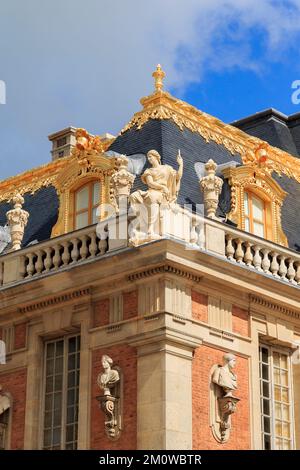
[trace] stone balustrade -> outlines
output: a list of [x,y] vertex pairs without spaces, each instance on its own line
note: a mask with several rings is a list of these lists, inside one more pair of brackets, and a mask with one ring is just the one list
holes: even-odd
[[102,231],[102,235],[98,236],[95,225],[61,236],[51,239],[45,242],[35,244],[26,248],[0,257],[0,286],[13,282],[25,280],[52,272],[57,272],[67,267],[71,267],[87,260],[91,260],[105,254],[108,249],[108,232]]
[[[300,254],[294,251],[242,231],[216,220],[199,215],[177,206],[175,212],[165,215],[161,228],[161,237],[177,239],[185,243],[189,249],[196,249],[213,254],[235,264],[269,276],[275,279],[282,280],[296,286],[300,284]],[[90,261],[109,252],[126,248],[130,245],[130,235],[126,239],[127,215],[123,214],[109,219],[103,224],[100,236],[96,231],[96,225],[90,226],[80,230],[36,244],[26,248],[0,256],[0,287],[20,281],[36,278],[40,276],[70,268],[86,261]]]
[[225,228],[225,255],[230,261],[276,278],[296,285],[300,285],[300,254],[288,249],[270,242],[238,230]]

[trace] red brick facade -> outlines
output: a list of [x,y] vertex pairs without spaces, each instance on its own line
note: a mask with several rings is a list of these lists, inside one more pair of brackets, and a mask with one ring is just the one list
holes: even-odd
[[98,327],[102,326],[110,324],[109,323],[109,311],[110,305],[109,298],[105,298],[100,300],[94,304],[94,310],[93,327]]
[[12,414],[11,419],[11,437],[10,448],[14,450],[24,449],[25,414],[26,396],[27,373],[27,369],[23,368],[10,373],[0,374],[0,382],[3,388],[3,392],[9,392],[12,398],[12,406],[11,410]]
[[233,332],[237,333],[243,336],[249,336],[249,315],[247,310],[239,308],[239,307],[233,305],[232,310],[232,326]]
[[136,290],[137,291],[125,292],[123,295],[123,319],[126,320],[138,316],[138,291]]
[[192,290],[191,294],[192,302],[192,315],[193,319],[205,322],[207,323],[208,321],[208,296]]
[[212,367],[216,364],[222,364],[223,351],[206,346],[197,347],[193,360],[192,379],[193,423],[193,448],[211,450],[215,449],[230,450],[241,450],[250,449],[250,428],[249,405],[249,390],[248,367],[248,360],[241,357],[237,357],[236,371],[238,379],[238,389],[236,396],[241,399],[237,406],[237,410],[232,419],[232,426],[230,439],[227,443],[223,444],[218,443],[213,436],[210,427],[210,406],[209,402],[210,390],[210,386],[209,379]]
[[21,349],[26,347],[27,335],[27,323],[26,322],[15,325],[14,334],[14,349],[16,350]]
[[[136,349],[130,346],[122,345],[93,351],[92,360],[92,391],[91,414],[91,449],[113,450],[122,449],[134,450],[137,446],[137,411],[136,407],[137,401],[137,364]],[[107,438],[104,429],[104,414],[99,408],[99,403],[96,397],[102,394],[96,382],[98,374],[102,371],[101,359],[103,354],[107,354],[113,358],[115,363],[122,371],[124,380],[123,389],[123,426],[125,430],[117,441],[112,441]]]

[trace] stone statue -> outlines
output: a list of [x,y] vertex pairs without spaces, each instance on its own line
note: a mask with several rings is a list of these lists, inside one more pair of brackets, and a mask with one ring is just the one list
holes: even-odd
[[221,367],[217,367],[213,375],[212,380],[215,384],[219,385],[222,388],[224,393],[224,397],[233,397],[233,391],[237,389],[237,377],[233,370],[236,364],[236,358],[233,354],[229,353],[223,356],[224,362],[225,364]]
[[124,155],[120,155],[116,160],[117,171],[111,176],[111,201],[116,208],[117,212],[119,209],[119,205],[122,205],[122,201],[125,200],[127,205],[127,199],[129,196],[133,183],[136,177],[128,171],[128,158]]
[[231,428],[231,416],[236,412],[237,403],[241,400],[233,395],[233,393],[237,388],[237,377],[233,370],[236,363],[236,358],[234,354],[228,353],[223,356],[224,364],[223,366],[215,365],[212,371],[211,379],[210,406],[210,414],[211,428],[214,436],[221,444],[229,440]]
[[113,361],[108,355],[103,355],[102,360],[103,372],[98,375],[97,382],[98,386],[105,392],[102,396],[96,397],[105,416],[104,425],[106,434],[109,438],[116,439],[119,437],[121,430],[121,417],[120,390],[111,390],[116,384],[120,382],[120,376],[118,371],[111,368]]
[[0,384],[0,415],[4,413],[6,410],[10,408],[10,400],[8,395],[2,392],[2,387]]
[[144,239],[152,240],[159,237],[155,231],[154,227],[155,223],[158,219],[160,206],[170,207],[171,204],[176,204],[182,176],[183,172],[183,161],[179,150],[177,160],[179,167],[177,171],[169,165],[161,165],[161,155],[155,150],[151,150],[146,155],[152,168],[147,169],[141,177],[143,183],[149,187],[146,191],[138,190],[131,194],[129,198],[129,202],[135,213],[139,212],[142,217],[142,221],[145,229],[140,230],[141,233],[146,231]]
[[200,179],[200,188],[203,193],[204,197],[204,203],[206,214],[209,218],[215,218],[219,200],[223,184],[223,180],[216,175],[217,164],[211,159],[205,164],[205,169],[208,174]]
[[116,370],[111,369],[112,363],[113,365],[113,361],[108,355],[103,355],[102,357],[102,361],[103,371],[102,373],[98,375],[97,382],[98,386],[104,390],[104,395],[110,395],[110,388],[112,388],[120,379],[118,371]]
[[150,150],[147,154],[148,160],[152,168],[147,169],[141,177],[143,183],[147,185],[149,189],[145,191],[139,190],[131,194],[130,201],[133,204],[137,203],[149,205],[157,203],[159,204],[176,202],[182,176],[183,170],[183,161],[179,150],[177,157],[177,161],[179,168],[177,172],[169,165],[161,165],[161,155],[155,150]]
[[28,221],[29,216],[28,212],[22,209],[22,205],[24,204],[24,199],[22,195],[17,192],[12,199],[13,204],[14,208],[6,213],[7,221],[10,228],[10,232],[12,244],[12,251],[20,250],[24,234],[24,231]]

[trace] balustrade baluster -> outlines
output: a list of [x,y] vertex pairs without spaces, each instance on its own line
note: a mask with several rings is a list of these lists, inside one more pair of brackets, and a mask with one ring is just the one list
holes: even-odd
[[62,258],[63,266],[67,266],[68,265],[70,260],[69,245],[69,241],[65,241],[62,243],[63,249]]
[[270,267],[270,269],[274,277],[279,277],[278,273],[279,271],[279,264],[277,260],[278,256],[278,253],[274,251],[272,253],[271,251],[272,261]]
[[53,269],[56,270],[58,269],[61,263],[61,258],[60,251],[61,245],[59,244],[57,244],[53,247],[55,252],[53,258]]
[[287,267],[285,261],[285,256],[281,255],[280,254],[280,259],[279,274],[282,279],[287,280],[286,273],[287,275]]
[[246,245],[246,249],[244,257],[244,261],[247,266],[252,267],[253,265],[253,256],[251,248],[252,244],[251,243],[247,241],[245,245]]
[[236,238],[237,247],[235,253],[235,258],[238,264],[244,264],[243,261],[244,256],[244,252],[242,244],[242,241],[239,237],[237,240]]
[[87,236],[85,235],[81,237],[80,238],[80,239],[82,243],[80,249],[80,254],[81,260],[85,260],[87,257],[88,253],[87,240]]
[[89,252],[92,258],[94,258],[96,255],[98,250],[96,238],[96,232],[93,231],[90,236],[91,236],[91,242],[89,246]]
[[287,279],[288,278],[290,282],[295,283],[295,280],[296,272],[293,265],[294,263],[293,259],[291,258],[290,258],[287,260],[288,262]]
[[35,268],[34,267],[34,263],[33,261],[34,257],[34,253],[29,253],[27,256],[29,261],[27,267],[27,273],[29,277],[32,277],[34,273]]
[[78,240],[77,238],[73,238],[71,241],[71,242],[73,246],[71,253],[71,255],[72,263],[76,263],[78,261],[79,255],[78,244]]
[[226,255],[229,260],[234,261],[234,252],[235,252],[232,241],[232,237],[229,233],[226,237]]
[[257,245],[255,245],[253,246],[254,252],[253,264],[256,270],[260,271],[262,270],[261,265],[262,267],[262,260],[260,252],[261,247]]

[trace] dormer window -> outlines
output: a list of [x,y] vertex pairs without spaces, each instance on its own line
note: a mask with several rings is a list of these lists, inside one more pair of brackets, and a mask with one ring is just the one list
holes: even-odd
[[100,203],[100,182],[96,181],[92,181],[87,184],[79,188],[74,194],[74,230],[79,229],[92,224],[97,223],[97,214],[96,216],[97,209]]
[[245,230],[258,236],[266,239],[266,203],[261,199],[252,193],[250,192],[244,192],[244,204],[245,226]]

